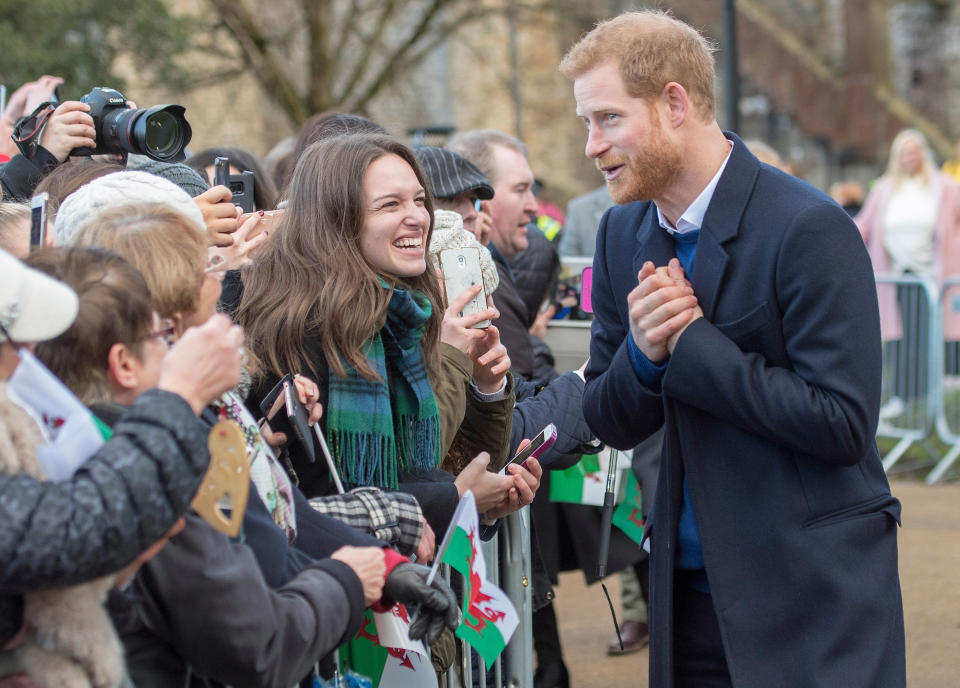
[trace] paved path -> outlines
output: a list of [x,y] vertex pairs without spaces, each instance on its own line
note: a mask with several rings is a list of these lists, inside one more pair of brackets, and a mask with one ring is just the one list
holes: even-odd
[[[912,688],[955,688],[960,685],[960,484],[930,487],[914,482],[895,482],[892,491],[903,503],[903,528],[900,532],[900,571],[905,611],[908,685]],[[620,657],[606,657],[605,646],[614,629],[600,585],[585,587],[581,573],[561,574],[557,603],[566,662],[571,672],[572,688],[605,688],[618,687],[643,688],[647,686],[647,651]],[[617,610],[619,585],[615,576],[607,580]]]

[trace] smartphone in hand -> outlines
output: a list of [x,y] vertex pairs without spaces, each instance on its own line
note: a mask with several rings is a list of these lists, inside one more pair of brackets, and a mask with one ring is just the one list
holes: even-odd
[[252,213],[254,210],[254,192],[255,176],[253,172],[249,171],[244,171],[237,174],[229,174],[228,179],[226,184],[232,193],[231,202],[240,207],[243,213]]
[[254,209],[254,172],[246,171],[236,174],[230,174],[230,158],[221,156],[216,158],[214,162],[214,185],[223,185],[231,190],[231,202],[241,208],[242,213],[251,213]]
[[[540,458],[553,444],[557,438],[557,430],[555,425],[551,423],[546,426],[526,447],[521,450],[509,461],[507,465],[514,464],[518,464],[523,465],[526,460],[530,458]],[[506,465],[501,472],[506,473]]]
[[303,448],[306,453],[308,460],[312,463],[316,461],[316,456],[313,440],[313,435],[309,422],[309,413],[304,405],[299,400],[292,376],[287,373],[260,402],[260,408],[272,431],[285,433],[289,440],[297,440]]
[[[440,261],[444,279],[444,283],[448,304],[453,301],[469,288],[477,284],[484,284],[479,259],[479,248],[469,248],[447,249],[440,252]],[[479,293],[466,305],[459,315],[476,313],[487,309],[486,297],[483,288]],[[483,320],[472,327],[484,329],[490,326],[490,320]]]
[[49,194],[44,191],[32,197],[31,202],[31,216],[30,245],[31,249],[41,247],[45,245],[46,238]]
[[216,157],[214,161],[214,176],[213,183],[216,187],[220,185],[229,187],[229,158],[220,156],[222,157]]

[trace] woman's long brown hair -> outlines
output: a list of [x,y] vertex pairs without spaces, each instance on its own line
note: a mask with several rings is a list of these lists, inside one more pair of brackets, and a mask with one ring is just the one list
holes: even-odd
[[[382,287],[375,271],[360,254],[360,237],[366,218],[363,179],[368,166],[383,155],[396,154],[408,163],[426,191],[427,183],[410,148],[386,135],[352,135],[313,143],[297,163],[288,192],[288,207],[274,234],[259,253],[254,264],[243,270],[243,296],[234,320],[244,328],[255,377],[307,371],[315,377],[319,372],[305,350],[304,338],[318,337],[327,363],[338,376],[346,375],[340,356],[368,380],[377,378],[364,353],[364,343],[384,326],[391,291]],[[439,282],[429,266],[424,274],[403,280],[387,275],[380,276],[387,282],[423,292],[430,299],[433,310],[422,339],[426,366],[433,380],[439,371],[439,340],[442,312]],[[433,229],[433,201],[428,191],[425,204],[431,220],[423,245],[426,252]]]

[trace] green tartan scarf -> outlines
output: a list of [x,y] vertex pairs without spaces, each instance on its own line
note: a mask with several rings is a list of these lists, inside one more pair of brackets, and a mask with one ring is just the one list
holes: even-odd
[[394,288],[384,327],[365,343],[365,354],[380,379],[368,382],[341,356],[341,361],[347,373],[343,379],[330,370],[326,434],[345,486],[372,486],[396,490],[399,471],[422,472],[435,468],[440,462],[440,430],[438,409],[423,357],[422,340],[425,324],[433,311],[429,300],[423,293]]

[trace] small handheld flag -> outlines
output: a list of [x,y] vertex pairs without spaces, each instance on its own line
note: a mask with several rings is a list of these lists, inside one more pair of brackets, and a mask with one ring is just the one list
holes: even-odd
[[[491,666],[508,643],[519,623],[517,612],[507,595],[498,587],[487,580],[486,566],[480,546],[479,523],[475,500],[472,492],[468,491],[461,498],[438,552],[437,560],[448,564],[464,576],[463,620],[454,635],[466,641],[482,656],[487,666]],[[436,563],[428,581],[432,581],[437,567]]]

